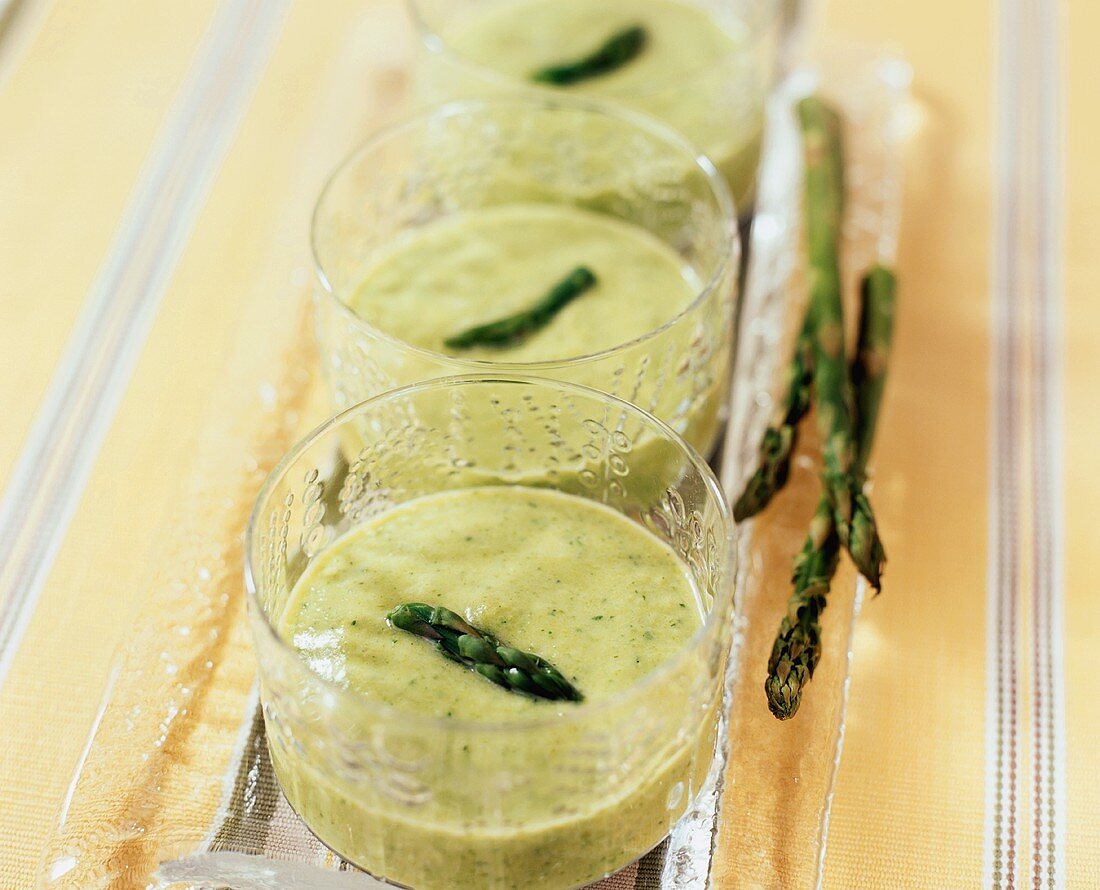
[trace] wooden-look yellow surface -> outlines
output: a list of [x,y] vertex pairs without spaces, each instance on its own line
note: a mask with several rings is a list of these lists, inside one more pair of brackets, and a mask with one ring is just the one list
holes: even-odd
[[[864,606],[856,636],[848,727],[832,817],[824,884],[830,888],[967,887],[980,883],[985,812],[985,652],[989,335],[994,183],[996,3],[830,0],[821,24],[862,40],[896,46],[915,67],[913,137],[908,153],[899,270],[903,285],[896,358],[876,456],[876,499],[891,551],[887,592]],[[182,256],[0,696],[0,887],[31,887],[42,845],[93,720],[110,662],[151,582],[148,557],[171,531],[186,468],[236,342],[245,298],[270,293],[273,311],[296,311],[310,274],[305,239],[310,204],[325,170],[375,123],[376,110],[359,103],[340,61],[355,54],[362,33],[390,22],[367,17],[363,0],[294,3]],[[143,163],[217,4],[213,2],[25,0],[45,6],[11,70],[0,67],[0,484],[7,480]],[[1100,331],[1100,91],[1093,37],[1100,29],[1100,6],[1079,2],[1065,5],[1065,198],[1066,636],[1068,775],[1067,886],[1100,882],[1100,752],[1100,712],[1095,700],[1100,603],[1092,582],[1100,570],[1092,512],[1100,497],[1095,443],[1100,440],[1100,352],[1094,342]]]
[[[899,273],[903,283],[896,360],[876,455],[881,522],[892,544],[888,593],[865,605],[856,633],[849,719],[826,857],[826,887],[961,887],[981,884],[985,766],[985,616],[987,539],[989,321],[995,190],[994,168],[998,5],[938,2],[917,5],[893,2],[870,7],[855,0],[828,3],[827,28],[896,47],[913,63],[918,116],[907,163]],[[1061,70],[1065,128],[1063,205],[1065,486],[1065,675],[1067,750],[1066,887],[1087,887],[1100,882],[1100,853],[1095,843],[1100,805],[1099,711],[1088,688],[1097,672],[1100,602],[1090,583],[1099,566],[1093,510],[1100,501],[1100,477],[1094,456],[1100,436],[1100,407],[1094,384],[1100,377],[1100,306],[1095,297],[1100,281],[1100,177],[1095,160],[1100,149],[1100,84],[1091,37],[1100,25],[1100,8],[1091,3],[1062,3]],[[1031,887],[1030,853],[1023,853],[1020,876]],[[1031,826],[1024,823],[1022,845],[1029,851]]]
[[1100,375],[1100,352],[1095,345],[1100,326],[1100,256],[1096,253],[1100,238],[1100,81],[1093,38],[1100,27],[1100,6],[1076,1],[1065,5],[1065,111],[1066,115],[1064,249],[1065,318],[1064,405],[1066,446],[1064,483],[1066,491],[1066,695],[1068,818],[1068,886],[1088,886],[1100,880],[1100,846],[1096,843],[1100,805],[1100,708],[1096,707],[1095,693],[1100,639],[1100,602],[1095,583],[1100,563],[1095,509],[1100,502],[1100,474],[1096,457],[1100,433],[1100,401],[1095,394]]
[[[209,405],[219,397],[219,378],[230,356],[245,295],[269,292],[273,311],[297,311],[311,274],[305,236],[311,205],[326,172],[371,125],[346,89],[336,92],[342,104],[317,107],[310,97],[331,95],[343,55],[353,50],[363,5],[355,0],[326,0],[322,16],[309,2],[294,5],[187,245],[7,680],[0,689],[0,781],[5,789],[0,814],[0,887],[31,887],[43,843],[93,721],[110,665],[155,574],[147,558],[172,531],[173,510]],[[0,300],[0,406],[0,478],[6,478],[147,153],[217,5],[204,0],[182,3],[115,0],[108,5],[55,0],[8,81],[0,88],[0,257],[3,285]]]
[[898,273],[901,284],[893,364],[875,452],[875,500],[890,552],[884,594],[865,603],[856,630],[848,722],[827,850],[826,887],[975,887],[982,861],[985,781],[985,649],[989,329],[995,26],[990,4],[884,4],[870,14],[865,3],[829,3],[826,27],[872,43],[894,45],[914,68],[914,117],[906,161]]

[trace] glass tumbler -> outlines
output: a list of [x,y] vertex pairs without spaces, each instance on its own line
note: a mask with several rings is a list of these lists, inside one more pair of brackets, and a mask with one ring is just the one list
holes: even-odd
[[[365,401],[324,424],[294,448],[273,472],[260,494],[247,533],[245,571],[269,749],[277,777],[289,802],[324,843],[366,872],[420,890],[466,887],[490,890],[574,887],[614,872],[656,846],[692,803],[714,756],[724,668],[734,627],[732,520],[715,478],[703,460],[662,422],[620,399],[576,385],[530,377],[468,376],[414,384]],[[531,479],[614,509],[671,547],[683,562],[701,597],[706,619],[687,643],[653,671],[611,697],[495,723],[431,717],[374,701],[317,674],[277,630],[294,583],[336,537],[413,498],[476,484],[528,484]],[[659,439],[669,452],[660,476],[636,472],[634,443],[641,437]],[[678,596],[674,590],[650,589],[647,597]],[[481,439],[500,444],[494,451],[477,447]]]
[[[709,161],[668,128],[632,112],[571,100],[525,98],[450,103],[381,133],[359,148],[332,176],[320,196],[313,219],[312,240],[317,275],[316,322],[326,374],[337,411],[396,386],[437,377],[480,372],[520,373],[568,380],[616,394],[656,414],[702,452],[708,452],[716,441],[729,383],[739,243],[729,192]],[[519,204],[546,204],[581,208],[644,228],[670,247],[698,286],[693,302],[659,327],[635,339],[595,353],[537,362],[482,360],[436,352],[402,340],[357,315],[349,303],[372,263],[424,227],[467,211]]]
[[[712,159],[726,180],[739,209],[749,209],[761,150],[765,99],[775,77],[782,22],[778,0],[657,0],[657,5],[676,3],[701,10],[715,29],[725,33],[726,49],[703,57],[676,76],[653,81],[615,75],[593,78],[562,87],[534,83],[524,72],[502,70],[494,58],[494,48],[506,37],[545,55],[547,48],[546,21],[536,10],[553,6],[562,16],[562,0],[406,0],[420,39],[415,71],[415,95],[421,102],[434,103],[455,99],[526,93],[558,95],[566,92],[635,109],[664,122],[690,140]],[[562,58],[573,58],[600,43],[601,37],[641,16],[651,0],[601,0],[599,5],[572,15],[586,21],[593,33],[580,39],[576,49],[560,49]],[[593,0],[571,0],[566,6],[588,7]],[[650,43],[665,38],[659,32],[650,36]]]

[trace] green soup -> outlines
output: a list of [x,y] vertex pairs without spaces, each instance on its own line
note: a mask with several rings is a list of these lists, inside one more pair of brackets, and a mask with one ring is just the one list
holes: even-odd
[[[441,718],[441,729],[412,733],[405,744],[388,747],[385,764],[420,764],[398,793],[386,793],[384,780],[341,775],[292,744],[272,743],[272,758],[287,798],[323,841],[366,870],[416,888],[491,887],[572,887],[623,865],[659,842],[701,783],[713,751],[714,703],[688,706],[691,669],[654,686],[644,709],[625,727],[613,708],[596,724],[570,721],[572,709],[607,702],[676,656],[702,624],[705,608],[680,557],[644,528],[596,502],[548,490],[499,485],[423,496],[383,514],[334,542],[312,562],[291,593],[278,629],[317,673],[366,700],[410,714]],[[538,654],[552,663],[585,695],[585,705],[537,700],[506,691],[440,654],[431,643],[387,625],[386,612],[407,600],[447,606],[514,647]],[[381,730],[364,716],[347,745],[370,747]],[[613,750],[604,735],[635,732],[638,739]],[[499,724],[499,734],[464,733],[461,726]],[[536,730],[508,732],[510,722],[538,718]],[[501,764],[509,765],[507,787],[500,785]],[[494,787],[469,786],[492,774]],[[408,789],[421,780],[427,791],[415,796]],[[589,773],[605,784],[594,788]]]
[[[547,204],[515,204],[462,213],[422,228],[384,254],[369,270],[349,305],[378,328],[415,345],[472,359],[525,362],[572,358],[606,350],[654,331],[689,306],[702,287],[696,276],[670,247],[641,227],[596,212]],[[503,348],[480,346],[459,351],[448,347],[443,341],[463,330],[527,309],[577,266],[587,266],[596,276],[597,284],[559,311],[546,326],[519,343]]]
[[[574,359],[607,351],[666,327],[662,334],[644,345],[649,355],[640,359],[635,349],[618,364],[613,360],[572,363],[540,372],[614,393],[668,421],[697,449],[707,453],[716,438],[727,380],[728,345],[722,330],[727,318],[713,319],[708,305],[696,323],[665,326],[691,306],[703,288],[694,272],[670,246],[642,227],[595,211],[557,204],[520,203],[463,212],[423,226],[394,242],[372,262],[348,302],[352,309],[375,327],[400,340],[428,350],[481,361],[527,363]],[[503,347],[478,346],[458,351],[447,346],[445,340],[471,327],[491,322],[529,308],[576,267],[587,266],[596,276],[596,285],[565,306],[545,326],[519,342]],[[655,462],[663,458],[657,446],[641,441],[636,447],[653,449]],[[399,372],[416,376],[415,355]],[[443,424],[446,417],[425,417],[424,423]],[[725,310],[728,299],[713,300],[716,309]],[[480,455],[484,464],[493,464],[492,455]]]
[[760,152],[763,86],[751,57],[748,32],[733,19],[721,22],[701,7],[675,0],[518,0],[509,3],[487,4],[483,12],[453,23],[444,36],[455,51],[518,82],[527,81],[537,68],[581,58],[619,30],[635,25],[645,26],[648,37],[642,53],[615,70],[561,88],[569,93],[625,104],[665,122],[708,154],[727,180],[736,201],[743,204],[751,191]]

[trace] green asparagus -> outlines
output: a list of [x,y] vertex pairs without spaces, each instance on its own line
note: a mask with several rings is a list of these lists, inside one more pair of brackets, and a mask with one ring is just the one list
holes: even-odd
[[586,267],[581,266],[575,269],[559,282],[531,308],[489,323],[470,328],[445,340],[445,346],[454,349],[466,349],[476,346],[505,348],[516,344],[548,324],[559,311],[583,293],[597,284],[596,275]]
[[[770,657],[765,688],[770,710],[779,719],[790,719],[799,708],[803,688],[811,679],[821,655],[820,618],[838,561],[840,545],[830,501],[826,495],[818,504],[806,542],[796,559],[792,582],[794,587]],[[859,485],[861,498],[885,381],[892,338],[897,279],[889,269],[877,264],[862,280],[860,332],[857,354],[850,370],[856,393],[856,453],[853,470]]]
[[[790,459],[797,439],[797,424],[810,408],[813,378],[814,318],[811,307],[807,311],[788,370],[787,387],[760,445],[758,466],[734,507],[735,520],[742,521],[761,511],[788,479]],[[807,212],[815,213],[823,226],[838,236],[844,208],[844,183],[842,133],[839,117],[829,107],[814,99],[805,113],[800,108],[805,128],[806,114],[811,114],[813,125],[813,174],[815,178]],[[811,148],[807,143],[807,157],[809,161]],[[807,192],[811,188],[808,173]]]
[[456,613],[441,606],[434,607],[421,603],[408,603],[397,606],[386,617],[392,626],[432,641],[442,654],[507,690],[532,697],[552,700],[583,701],[583,696],[555,667],[540,657],[508,646],[489,633],[472,626]]
[[797,439],[797,425],[810,408],[811,396],[813,343],[808,324],[804,326],[796,342],[794,353],[788,367],[788,376],[786,388],[760,444],[758,465],[734,506],[734,519],[739,522],[760,512],[786,482],[789,474],[790,461]]
[[878,412],[884,390],[893,334],[897,286],[895,274],[884,265],[876,265],[867,272],[861,281],[861,309],[858,348],[852,368],[852,379],[856,397],[856,452],[854,468],[861,485],[866,473],[866,466],[871,453]]
[[561,86],[567,86],[583,80],[606,74],[619,68],[631,61],[643,51],[648,38],[646,29],[641,26],[631,26],[616,32],[592,53],[576,60],[548,66],[537,70],[530,75],[533,81]]
[[788,601],[787,612],[781,622],[769,661],[765,689],[769,707],[773,715],[782,720],[788,719],[796,713],[800,704],[803,687],[809,682],[820,658],[821,646],[819,617],[825,606],[832,578],[838,565],[840,545],[830,503],[824,496],[820,501],[811,522],[809,535],[796,559],[792,581],[794,589]]
[[813,333],[813,387],[823,450],[823,478],[841,543],[847,548],[857,567],[877,591],[880,587],[885,555],[868,499],[862,494],[854,468],[855,446],[851,384],[845,353],[838,247],[843,199],[841,194],[839,125],[835,113],[817,97],[808,97],[798,103],[806,163],[805,181],[810,290],[810,316]]

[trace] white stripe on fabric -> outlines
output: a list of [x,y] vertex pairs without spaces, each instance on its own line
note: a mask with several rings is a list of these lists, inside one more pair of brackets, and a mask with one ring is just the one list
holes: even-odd
[[[1063,465],[1061,269],[1062,145],[1059,6],[1051,0],[1005,0],[1001,5],[1001,51],[998,70],[997,194],[993,294],[995,326],[991,388],[993,401],[988,636],[986,886],[1012,888],[1022,882],[1040,890],[1064,887],[1066,819],[1063,624]],[[1030,708],[1021,712],[1020,675],[1026,659]],[[1027,765],[1019,760],[1020,743],[1025,737],[1030,745]],[[1029,636],[1020,637],[1020,614],[1027,608]],[[1031,804],[1025,817],[1019,806],[1024,787]]]
[[1065,885],[1066,814],[1065,759],[1063,581],[1064,539],[1064,460],[1061,369],[1062,331],[1061,219],[1063,194],[1060,54],[1061,34],[1059,7],[1051,0],[1032,3],[1035,67],[1038,106],[1034,124],[1037,159],[1035,298],[1032,319],[1032,352],[1035,380],[1031,390],[1033,522],[1033,616],[1035,643],[1033,658],[1034,707],[1033,752],[1035,800],[1033,826],[1033,887],[1049,890]]
[[0,90],[4,87],[10,75],[15,71],[40,30],[46,16],[53,4],[52,0],[0,0]]
[[289,0],[227,0],[218,10],[150,153],[110,248],[35,419],[0,506],[0,684],[5,677],[80,498],[172,274],[283,20]]
[[222,778],[222,796],[212,821],[198,848],[201,853],[207,853],[211,850],[214,840],[229,816],[234,792],[237,784],[239,768],[246,755],[246,748],[251,737],[257,709],[260,702],[259,682],[258,677],[253,683],[242,710],[243,715],[229,761],[230,766]]
[[987,583],[986,813],[983,885],[1000,888],[1015,888],[1019,807],[1019,739],[1018,734],[1019,688],[1017,596],[1020,588],[1017,530],[1020,500],[1018,367],[1020,363],[1017,309],[1020,295],[1013,262],[1019,242],[1018,150],[1019,110],[1018,70],[1020,18],[1017,0],[1005,0],[1000,4],[998,61],[995,82],[997,90],[997,123],[994,160],[994,224],[991,279],[992,342],[989,388],[991,402],[988,507],[989,514]]

